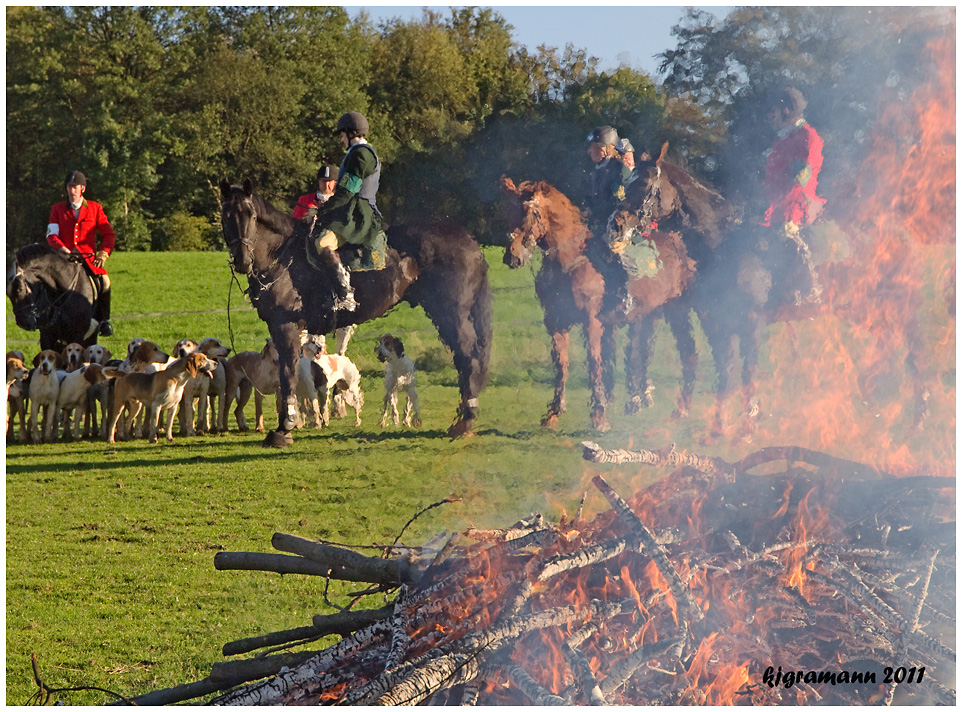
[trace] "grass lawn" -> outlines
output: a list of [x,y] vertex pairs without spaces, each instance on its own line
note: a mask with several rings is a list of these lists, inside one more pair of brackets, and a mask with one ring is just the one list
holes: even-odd
[[[490,384],[482,395],[476,438],[451,442],[445,435],[459,401],[453,362],[423,311],[402,305],[381,319],[360,326],[347,352],[361,369],[366,404],[360,429],[336,419],[328,430],[295,432],[295,446],[283,451],[262,449],[260,433],[175,438],[174,444],[85,442],[7,446],[7,704],[24,704],[35,690],[29,657],[36,652],[44,679],[50,687],[96,686],[132,695],[205,677],[229,640],[308,624],[313,614],[327,611],[318,579],[262,573],[214,571],[213,554],[220,550],[271,551],[270,536],[279,531],[353,544],[392,542],[408,520],[425,506],[454,494],[462,501],[431,510],[408,529],[403,541],[416,545],[441,532],[476,525],[504,526],[536,510],[556,517],[564,507],[573,511],[592,473],[580,458],[580,441],[591,437],[583,347],[577,334],[573,341],[569,410],[557,431],[543,430],[538,423],[553,390],[548,339],[534,293],[532,269],[511,271],[501,263],[501,250],[486,249],[494,293],[494,334]],[[232,291],[226,253],[119,253],[111,259],[115,336],[100,341],[118,355],[135,335],[149,338],[169,350],[179,338],[217,336],[238,351],[260,349],[269,332],[234,285]],[[423,426],[420,430],[378,427],[384,373],[373,352],[378,336],[387,331],[400,335],[417,363]],[[667,416],[671,403],[663,398],[662,408],[628,419],[612,408],[613,430],[602,440],[618,447]],[[669,392],[680,368],[670,338],[660,338],[659,380]],[[7,347],[36,353],[38,335],[17,329],[7,303]],[[101,692],[73,692],[63,698],[70,704],[98,704],[110,699]],[[342,604],[347,586],[334,585],[328,596]],[[268,405],[267,426],[277,425],[273,404]],[[658,474],[639,472],[640,481]]]
[[[538,425],[553,391],[548,340],[534,292],[532,269],[511,271],[501,263],[501,249],[485,248],[494,292],[494,332],[490,383],[481,396],[477,437],[452,442],[445,436],[459,399],[452,360],[423,311],[402,305],[380,319],[360,326],[347,351],[361,371],[366,404],[359,429],[351,419],[334,420],[329,429],[296,432],[294,445],[286,450],[263,449],[257,433],[179,437],[171,444],[81,442],[6,446],[6,702],[23,705],[36,689],[29,659],[35,654],[48,687],[98,686],[129,696],[206,677],[226,641],[310,624],[312,614],[333,612],[324,602],[323,581],[310,577],[214,570],[213,555],[220,550],[271,552],[270,537],[277,531],[355,545],[391,542],[416,512],[453,494],[461,501],[435,508],[411,524],[402,541],[419,545],[438,533],[474,526],[505,526],[536,510],[556,519],[563,509],[573,513],[592,476],[601,472],[625,494],[666,473],[640,467],[591,466],[580,459],[580,441],[591,438],[607,447],[660,447],[669,444],[734,461],[768,443],[701,445],[714,377],[703,335],[698,334],[701,357],[692,418],[672,421],[681,363],[666,329],[660,325],[651,377],[657,385],[655,409],[624,417],[623,373],[619,366],[611,431],[601,437],[590,429],[584,349],[579,332],[574,337],[567,412],[556,431]],[[216,336],[239,351],[260,349],[269,332],[231,282],[226,253],[120,253],[111,258],[115,336],[101,341],[119,355],[132,337],[147,337],[169,350],[179,338]],[[378,428],[384,369],[373,356],[377,338],[387,331],[402,336],[408,353],[417,360],[422,429]],[[37,335],[16,328],[7,302],[6,349],[19,348],[31,357],[38,349]],[[59,694],[67,704],[102,704],[111,698],[100,691]],[[327,595],[338,604],[360,586],[334,583]],[[601,496],[588,497],[588,513],[608,509]],[[268,404],[267,425],[276,426],[273,404]],[[954,371],[944,387],[954,395]]]

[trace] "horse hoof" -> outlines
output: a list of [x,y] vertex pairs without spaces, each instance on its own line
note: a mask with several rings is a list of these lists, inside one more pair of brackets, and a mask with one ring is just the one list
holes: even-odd
[[594,429],[599,432],[607,432],[612,428],[604,415],[600,415],[602,416],[592,418],[592,424]]
[[541,421],[541,426],[554,429],[558,427],[559,413],[551,412],[544,417]]
[[682,420],[687,418],[689,414],[688,409],[683,407],[679,407],[672,412],[671,416],[670,416],[672,420]]
[[447,434],[451,439],[457,439],[461,437],[473,437],[474,435],[471,425],[471,422],[467,420],[462,420],[455,423],[448,429]]
[[263,447],[285,448],[293,444],[293,439],[290,432],[276,431],[271,431],[262,443]]

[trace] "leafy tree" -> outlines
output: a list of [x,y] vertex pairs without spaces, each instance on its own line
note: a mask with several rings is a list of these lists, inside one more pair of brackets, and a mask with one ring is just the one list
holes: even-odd
[[55,8],[22,8],[8,17],[8,59],[11,67],[7,85],[8,101],[18,108],[8,114],[8,166],[18,177],[18,184],[10,187],[15,205],[8,213],[8,228],[20,243],[41,237],[50,203],[62,198],[62,177],[71,168],[80,168],[90,177],[90,194],[103,204],[118,233],[119,245],[129,248],[144,248],[149,242],[144,201],[157,180],[156,170],[168,147],[164,139],[167,117],[156,108],[163,101],[154,82],[163,84],[165,49],[155,29],[166,10],[147,8]]
[[939,35],[954,33],[954,12],[946,8],[848,7],[737,7],[720,23],[709,14],[692,9],[673,33],[679,39],[677,48],[663,53],[660,71],[667,75],[663,83],[668,94],[703,109],[706,129],[717,152],[703,163],[729,192],[747,199],[755,192],[764,166],[763,153],[771,144],[774,135],[760,107],[769,90],[786,84],[799,88],[808,99],[807,118],[827,142],[820,192],[842,198],[850,190],[881,105],[890,101],[904,101],[911,87],[916,86],[933,68],[920,60],[927,42]]

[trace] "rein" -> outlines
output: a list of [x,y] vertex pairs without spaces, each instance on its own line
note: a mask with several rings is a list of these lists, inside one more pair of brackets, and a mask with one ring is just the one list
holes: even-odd
[[[84,271],[78,264],[78,257],[71,256],[62,258],[67,261],[78,265],[71,283],[54,299],[49,299],[49,288],[41,279],[37,285],[30,285],[26,278],[28,274],[39,275],[42,270],[32,264],[24,268],[16,264],[15,278],[22,277],[24,281],[29,287],[29,292],[32,298],[27,306],[16,305],[13,309],[14,313],[31,313],[38,322],[38,328],[47,328],[54,322],[51,313],[66,303],[69,296],[75,289]],[[42,301],[47,303],[42,307],[37,303]],[[41,316],[45,317],[41,325]]]

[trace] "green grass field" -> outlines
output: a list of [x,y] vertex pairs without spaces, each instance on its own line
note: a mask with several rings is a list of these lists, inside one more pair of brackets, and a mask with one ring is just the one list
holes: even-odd
[[[452,359],[422,310],[401,305],[383,318],[360,326],[347,352],[361,369],[366,401],[361,428],[336,419],[328,430],[295,432],[295,446],[283,451],[261,448],[262,435],[236,433],[176,439],[172,444],[82,442],[7,446],[7,704],[24,704],[35,690],[29,657],[37,653],[42,674],[49,687],[95,686],[133,695],[206,677],[225,641],[308,624],[313,614],[327,611],[318,579],[262,573],[214,571],[213,554],[220,550],[270,551],[270,535],[279,531],[351,544],[390,542],[417,511],[452,494],[463,498],[420,517],[405,533],[404,542],[418,545],[438,533],[474,525],[506,525],[536,510],[557,518],[563,508],[573,511],[593,471],[580,458],[580,441],[589,437],[619,448],[665,420],[672,404],[666,396],[657,409],[629,419],[621,415],[623,397],[610,412],[613,429],[601,439],[590,430],[583,344],[574,335],[568,411],[556,432],[538,425],[553,388],[548,340],[534,292],[532,269],[510,271],[501,262],[501,250],[486,249],[494,293],[494,332],[490,384],[482,395],[476,438],[451,442],[445,435],[459,401]],[[260,349],[269,332],[234,285],[227,308],[231,282],[226,253],[119,253],[111,259],[115,336],[100,340],[118,355],[134,336],[149,338],[169,350],[179,338],[217,336],[238,351]],[[372,353],[378,336],[387,331],[400,335],[417,363],[423,426],[420,430],[378,427],[384,370]],[[660,338],[657,379],[666,394],[676,392],[679,366],[670,338]],[[31,355],[37,352],[37,335],[16,328],[7,302],[6,343]],[[110,698],[101,692],[65,693],[69,704],[99,704]],[[660,473],[624,472],[623,487],[633,487]],[[343,605],[345,587],[334,585],[329,597]],[[277,426],[273,404],[268,405],[267,426]],[[704,389],[712,382],[705,360]]]
[[[205,678],[226,641],[309,624],[313,614],[333,612],[323,601],[323,582],[316,578],[213,569],[215,551],[271,551],[271,535],[279,531],[353,545],[390,543],[418,511],[453,494],[462,499],[422,515],[405,533],[403,543],[419,545],[438,533],[474,526],[506,526],[536,510],[551,518],[573,510],[599,470],[623,493],[630,493],[666,473],[637,466],[616,468],[586,464],[580,457],[580,442],[589,438],[611,448],[662,447],[673,441],[681,448],[734,461],[766,444],[795,444],[832,450],[833,446],[794,437],[787,441],[702,445],[714,376],[703,334],[697,334],[701,356],[692,417],[678,422],[670,418],[679,387],[680,363],[667,329],[660,324],[651,376],[656,385],[656,408],[624,417],[623,372],[619,366],[610,432],[600,436],[590,429],[584,349],[579,331],[574,334],[568,407],[556,431],[538,425],[553,390],[549,343],[533,288],[534,269],[507,270],[498,249],[485,248],[493,289],[494,333],[489,385],[482,395],[477,437],[451,442],[444,434],[454,417],[459,395],[452,361],[423,311],[401,305],[383,318],[360,326],[347,352],[360,368],[366,401],[361,428],[336,419],[328,430],[296,432],[294,445],[286,450],[263,449],[257,433],[179,437],[171,444],[81,442],[40,445],[8,445],[6,452],[7,597],[6,602],[7,704],[24,704],[36,690],[29,659],[35,654],[48,687],[100,687],[129,696]],[[111,258],[116,336],[101,341],[119,355],[132,337],[147,337],[169,350],[181,338],[218,337],[239,351],[260,349],[269,333],[232,283],[226,253],[121,253]],[[400,335],[417,363],[423,427],[419,430],[378,427],[384,370],[372,353],[378,336],[387,331]],[[955,455],[945,433],[954,433],[954,367],[937,360],[924,366],[933,390],[928,428],[904,435],[909,451],[921,453],[928,437]],[[765,417],[773,426],[792,416],[812,388],[801,369],[794,394]],[[16,328],[7,302],[6,343],[32,356],[38,349],[37,335]],[[100,704],[112,699],[100,691],[77,691],[57,696],[69,704]],[[937,296],[927,295],[936,341],[945,331]],[[805,353],[808,324],[799,324],[787,343]],[[357,586],[334,583],[327,596],[340,605]],[[767,344],[761,358],[766,377],[773,373],[774,351]],[[857,417],[875,423],[877,403],[863,403]],[[601,496],[588,497],[587,514],[608,509]],[[778,357],[796,371],[799,356]],[[268,404],[267,425],[277,426],[273,405]]]

